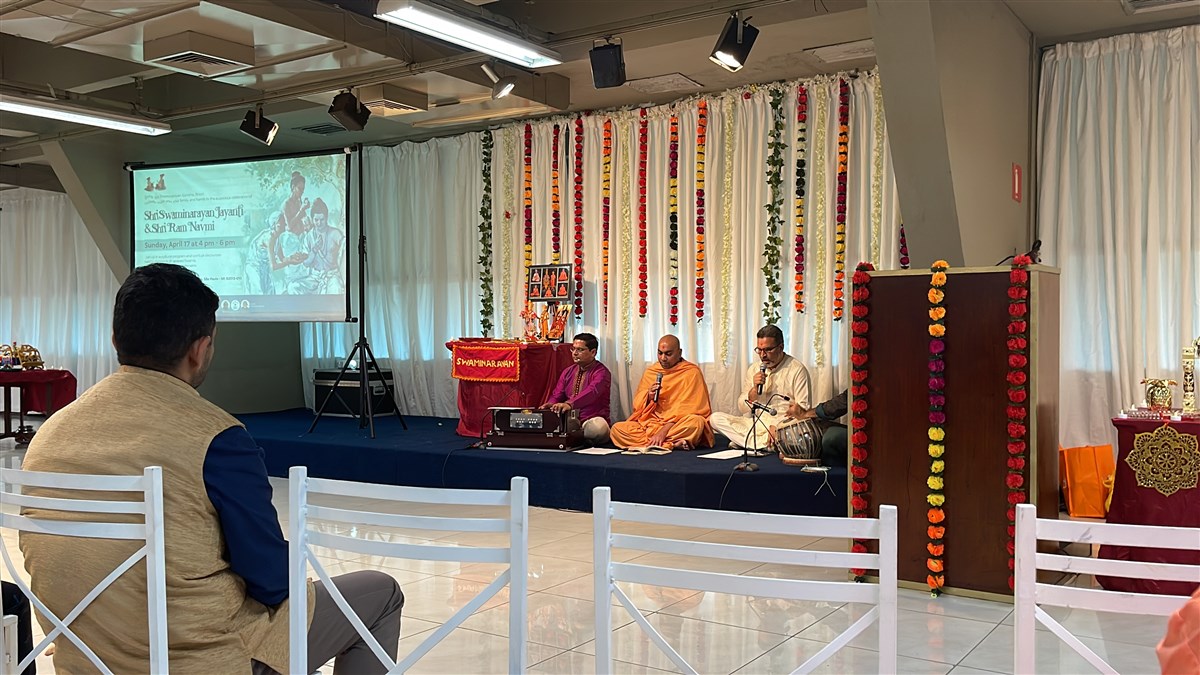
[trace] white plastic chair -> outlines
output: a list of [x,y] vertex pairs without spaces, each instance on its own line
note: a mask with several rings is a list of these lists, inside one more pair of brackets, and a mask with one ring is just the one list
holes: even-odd
[[[309,563],[330,595],[389,673],[404,673],[505,586],[509,585],[509,673],[522,673],[527,665],[528,479],[514,476],[509,491],[425,488],[370,484],[307,477],[307,467],[293,467],[290,472],[289,540],[290,544],[290,660],[292,673],[303,673],[307,666],[306,586]],[[322,564],[312,550],[313,546],[378,556],[433,561],[454,561],[466,563],[507,563],[509,567],[399,662],[392,661],[336,588]],[[365,539],[320,531],[307,525],[309,518],[361,527],[390,527],[453,532],[507,532],[510,536],[509,547],[477,547],[404,543]],[[509,507],[509,518],[460,518],[398,514],[352,510],[308,504],[310,494],[434,504]]]
[[[144,518],[142,523],[116,523],[99,520],[67,521],[0,513],[0,529],[79,538],[141,541],[145,544],[119,565],[96,586],[63,618],[55,616],[22,579],[6,548],[0,545],[5,567],[12,580],[29,599],[33,609],[46,617],[54,627],[29,654],[4,675],[20,673],[57,638],[62,637],[75,644],[99,671],[108,675],[113,673],[68,625],[118,578],[141,560],[146,560],[150,672],[157,674],[168,672],[168,658],[162,472],[160,467],[146,467],[141,476],[85,475],[0,469],[0,492],[6,505],[99,516],[103,514],[140,514]],[[75,492],[141,492],[141,501],[88,500],[79,498],[47,497],[3,492],[8,486],[42,488]],[[15,626],[12,646],[15,653]]]
[[1034,673],[1036,661],[1036,622],[1040,622],[1101,673],[1116,674],[1116,670],[1040,607],[1044,605],[1129,614],[1169,616],[1189,599],[1185,596],[1133,593],[1037,583],[1037,571],[1042,570],[1142,579],[1152,579],[1200,583],[1200,565],[1169,564],[1037,553],[1038,540],[1191,550],[1200,550],[1200,529],[1190,528],[1100,523],[1037,518],[1036,507],[1027,503],[1016,506],[1014,667],[1016,673]]
[[17,657],[18,649],[18,637],[17,633],[18,617],[14,615],[3,615],[0,625],[0,675],[6,675],[19,672],[16,667],[18,663]]
[[[595,670],[599,673],[612,673],[611,595],[616,597],[652,641],[683,673],[696,674],[696,670],[659,634],[616,583],[620,581],[720,593],[796,600],[867,603],[877,605],[804,663],[794,673],[810,673],[877,620],[879,624],[879,673],[896,673],[897,640],[897,507],[881,505],[879,519],[856,519],[765,514],[659,506],[611,501],[610,487],[596,487],[593,493],[596,652]],[[819,567],[879,569],[879,584],[769,578],[650,566],[636,563],[614,563],[611,556],[614,548],[708,558]],[[745,532],[879,540],[879,554],[783,549],[616,534],[612,533],[612,520]]]

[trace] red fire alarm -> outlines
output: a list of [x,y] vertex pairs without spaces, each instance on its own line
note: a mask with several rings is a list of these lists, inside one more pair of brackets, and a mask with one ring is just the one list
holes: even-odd
[[1021,166],[1016,163],[1012,163],[1012,199],[1017,202],[1021,202],[1021,188],[1022,184],[1021,175]]

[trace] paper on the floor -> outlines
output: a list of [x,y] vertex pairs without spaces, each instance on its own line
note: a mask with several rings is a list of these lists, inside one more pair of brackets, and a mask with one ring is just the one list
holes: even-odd
[[739,449],[726,449],[728,450],[718,451],[697,456],[700,458],[717,459],[728,459],[739,458],[743,456],[743,451]]
[[594,448],[586,448],[575,451],[575,454],[594,455],[605,455],[619,453],[623,451],[619,448],[592,447]]

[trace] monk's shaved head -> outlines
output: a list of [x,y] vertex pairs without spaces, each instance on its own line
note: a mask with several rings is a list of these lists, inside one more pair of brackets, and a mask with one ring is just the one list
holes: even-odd
[[682,352],[679,340],[676,336],[668,334],[659,339],[657,350],[657,356],[660,366],[664,369],[670,369],[679,363],[682,358]]

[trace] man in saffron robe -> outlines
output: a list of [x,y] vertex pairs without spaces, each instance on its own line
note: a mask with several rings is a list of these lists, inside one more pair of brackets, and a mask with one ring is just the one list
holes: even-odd
[[657,348],[658,362],[647,369],[641,379],[633,400],[633,412],[628,420],[615,423],[611,430],[611,439],[615,446],[622,448],[651,446],[669,449],[688,449],[712,446],[713,433],[707,422],[711,409],[707,386],[701,369],[695,364],[684,360],[678,337],[668,334],[660,339]]

